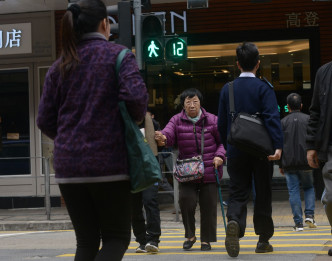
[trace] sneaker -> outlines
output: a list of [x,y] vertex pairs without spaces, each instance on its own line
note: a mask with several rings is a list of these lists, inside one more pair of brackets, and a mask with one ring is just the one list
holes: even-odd
[[308,215],[307,217],[306,215],[305,222],[309,227],[310,228],[317,228],[317,225],[314,219],[314,216],[313,215],[311,216]]
[[139,247],[137,247],[135,252],[138,253],[147,253],[147,251],[145,249],[145,245],[141,245],[143,244],[139,245]]
[[303,224],[302,223],[298,223],[293,227],[293,231],[303,231]]
[[262,253],[273,252],[273,248],[271,244],[268,243],[270,242],[259,242],[258,241],[257,246],[255,250],[256,253]]
[[155,252],[153,253],[159,252],[158,243],[154,242],[148,242],[145,246],[145,250],[148,252]]
[[231,257],[237,257],[239,254],[240,247],[239,242],[239,233],[240,229],[238,224],[236,221],[232,220],[228,222],[226,230],[225,246],[228,254]]

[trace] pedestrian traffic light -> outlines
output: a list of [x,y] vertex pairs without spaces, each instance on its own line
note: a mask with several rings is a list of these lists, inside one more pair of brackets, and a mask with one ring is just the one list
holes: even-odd
[[164,15],[159,15],[152,13],[147,14],[141,14],[141,25],[142,45],[142,49],[143,59],[147,62],[153,62],[160,61],[164,60]]
[[118,19],[118,23],[112,23],[111,26],[111,34],[116,34],[119,36],[118,37],[115,41],[116,43],[121,44],[129,48],[130,50],[132,47],[132,34],[131,5],[130,1],[121,1],[116,4],[118,5],[107,6],[107,11],[109,16],[111,16],[116,15]]
[[176,61],[179,60],[183,60],[187,58],[187,45],[186,38],[182,37],[173,37],[169,38],[166,38],[165,51],[166,60],[172,60]]

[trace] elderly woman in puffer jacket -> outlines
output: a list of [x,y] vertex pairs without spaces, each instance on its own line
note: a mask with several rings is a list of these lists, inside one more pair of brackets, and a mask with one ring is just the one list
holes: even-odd
[[[207,112],[201,107],[202,95],[199,90],[192,88],[184,91],[180,97],[181,103],[183,110],[171,118],[169,122],[163,130],[155,132],[155,138],[160,146],[171,146],[178,145],[179,155],[179,159],[184,159],[199,155],[201,150],[201,138],[202,128],[204,125],[204,150],[203,154],[204,168],[204,177],[201,179],[187,182],[179,183],[179,201],[185,232],[185,239],[183,246],[183,250],[189,250],[196,241],[195,229],[195,211],[198,198],[200,206],[201,228],[201,251],[211,250],[210,242],[216,242],[217,238],[216,234],[217,230],[217,189],[215,175],[215,168],[218,168],[219,180],[222,176],[222,165],[225,159],[226,152],[221,142],[217,127],[217,116]],[[194,129],[196,129],[197,138],[199,149],[197,147]]]

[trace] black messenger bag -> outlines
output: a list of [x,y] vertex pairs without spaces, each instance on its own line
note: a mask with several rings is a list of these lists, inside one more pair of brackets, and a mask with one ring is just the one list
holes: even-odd
[[230,132],[226,141],[240,150],[245,152],[257,158],[262,159],[274,154],[273,144],[270,136],[266,129],[263,121],[258,114],[252,115],[242,112],[238,113],[236,118],[234,119],[235,112],[234,101],[234,97],[233,82],[229,82],[229,94],[230,112],[232,116],[232,122]]

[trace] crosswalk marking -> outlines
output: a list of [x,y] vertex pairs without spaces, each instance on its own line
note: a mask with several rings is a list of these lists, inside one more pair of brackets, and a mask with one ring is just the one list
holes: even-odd
[[[291,255],[295,254],[322,255],[328,254],[326,249],[332,247],[331,227],[327,226],[321,226],[314,229],[305,228],[305,231],[298,232],[292,231],[292,227],[283,227],[275,228],[275,232],[270,241],[274,248],[274,252],[263,254],[264,255]],[[147,255],[182,256],[199,255],[205,256],[210,255],[228,255],[226,251],[224,243],[225,237],[225,230],[219,228],[217,231],[217,236],[218,242],[211,242],[212,251],[200,251],[200,243],[199,239],[190,251],[183,251],[182,246],[185,239],[184,236],[184,229],[179,229],[162,229],[162,234],[160,238],[161,242],[159,245],[160,250],[157,254],[147,253],[134,253],[138,245],[133,236],[128,249],[125,255],[129,257]],[[259,237],[254,232],[254,228],[247,228],[246,233],[244,238],[240,239],[240,254],[253,255],[257,255],[253,249],[255,249]],[[75,256],[73,253],[56,256],[59,257],[71,257]],[[200,229],[197,229],[196,234],[200,236]]]
[[[151,253],[138,253],[140,254],[132,253],[126,253],[125,256],[149,255],[228,255],[226,251],[225,252],[199,251],[195,252],[191,251],[184,251],[180,252],[158,252],[157,254]],[[325,251],[319,251],[312,250],[308,251],[276,251],[268,253],[261,253],[258,255],[269,255],[274,254],[272,255],[289,254],[314,254],[325,255],[328,253]],[[240,251],[241,256],[242,255],[256,255],[258,254],[253,251]]]

